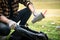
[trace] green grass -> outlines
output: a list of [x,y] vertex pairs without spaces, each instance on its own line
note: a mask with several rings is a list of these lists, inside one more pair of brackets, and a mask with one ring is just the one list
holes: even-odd
[[[40,21],[34,24],[32,24],[31,22],[29,22],[29,28],[31,28],[31,29],[39,32],[41,31],[47,34],[50,40],[60,40],[60,31],[56,29],[56,26],[60,26],[60,19],[59,19],[60,17],[56,17],[54,18],[54,17],[46,18],[41,21]],[[55,24],[52,24],[52,22]],[[58,18],[56,19],[56,18]]]

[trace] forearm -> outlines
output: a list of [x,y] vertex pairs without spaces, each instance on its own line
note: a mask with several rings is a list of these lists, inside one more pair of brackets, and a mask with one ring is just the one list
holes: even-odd
[[34,8],[33,4],[29,4],[29,6],[28,6],[32,13],[34,13],[35,12],[35,8]]
[[0,17],[0,21],[8,24],[9,20],[9,19],[2,15]]

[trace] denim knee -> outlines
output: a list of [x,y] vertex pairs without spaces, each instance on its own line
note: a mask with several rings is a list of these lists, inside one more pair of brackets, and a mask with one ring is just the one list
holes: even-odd
[[22,21],[18,24],[23,25],[25,25],[28,20],[30,17],[32,12],[31,12],[29,8],[25,8],[18,13],[21,14],[19,13],[23,14],[20,16],[23,16],[19,19]]
[[6,36],[10,33],[10,29],[8,25],[4,23],[0,23],[0,36]]

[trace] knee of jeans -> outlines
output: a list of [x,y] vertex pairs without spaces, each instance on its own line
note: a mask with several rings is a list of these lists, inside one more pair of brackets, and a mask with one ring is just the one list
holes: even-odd
[[32,13],[30,9],[29,8],[25,8],[27,12]]
[[10,33],[10,29],[8,25],[3,23],[0,23],[0,36],[6,36]]
[[30,9],[29,8],[25,8],[25,15],[26,15],[30,17],[32,13]]

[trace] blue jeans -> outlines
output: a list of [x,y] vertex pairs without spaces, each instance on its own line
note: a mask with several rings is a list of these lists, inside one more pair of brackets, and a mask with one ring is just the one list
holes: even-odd
[[[29,8],[25,8],[21,10],[17,13],[19,14],[15,16],[12,16],[10,19],[16,22],[21,21],[19,24],[21,25],[25,25],[27,21],[31,15],[31,10],[30,12]],[[10,33],[10,29],[8,25],[6,23],[0,22],[0,36],[5,36],[9,34]],[[16,31],[15,33],[17,33]],[[13,32],[13,34],[14,34],[14,33]]]
[[0,22],[0,36],[6,36],[10,33],[10,29],[8,25],[6,23]]
[[[31,15],[31,11],[27,8],[26,8],[22,10],[21,10],[17,13],[20,13],[16,16],[9,19],[11,19],[16,22],[18,22],[20,20],[19,26],[20,25],[25,25],[27,21]],[[16,31],[15,31],[11,34],[11,38],[10,36],[9,40],[23,40],[23,38],[27,40],[29,40],[29,39],[22,36]]]
[[30,12],[29,8],[25,8],[21,10],[17,13],[19,14],[10,18],[10,19],[16,22],[21,21],[19,24],[21,25],[25,25],[27,21],[31,15],[31,10]]

